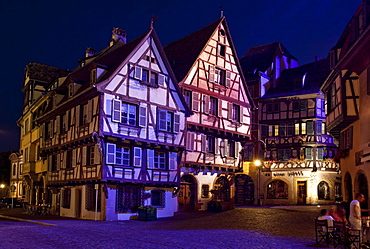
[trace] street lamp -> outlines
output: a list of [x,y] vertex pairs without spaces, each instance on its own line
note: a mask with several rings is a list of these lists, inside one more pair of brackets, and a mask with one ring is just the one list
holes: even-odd
[[258,159],[256,159],[255,161],[254,159],[254,164],[257,168],[258,169],[257,186],[258,203],[256,204],[259,206],[261,206],[261,201],[260,184],[261,182],[260,177],[262,161]]

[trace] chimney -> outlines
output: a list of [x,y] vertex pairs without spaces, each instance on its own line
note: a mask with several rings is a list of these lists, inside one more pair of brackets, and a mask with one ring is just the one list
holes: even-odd
[[315,57],[315,62],[319,61],[320,60],[320,56],[315,56],[314,59]]
[[111,47],[115,42],[119,41],[125,44],[126,42],[126,32],[123,30],[119,28],[113,28],[112,33],[112,38],[110,44]]
[[86,47],[85,55],[86,59],[88,57],[94,56],[96,53],[95,49],[94,49],[90,47],[88,47],[87,49]]

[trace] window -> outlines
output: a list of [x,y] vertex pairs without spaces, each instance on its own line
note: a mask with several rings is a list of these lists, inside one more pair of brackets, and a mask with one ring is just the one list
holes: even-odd
[[166,76],[162,74],[157,73],[149,70],[138,67],[135,66],[133,70],[131,72],[131,77],[140,81],[140,82],[153,87],[164,86],[164,84],[166,81]]
[[156,207],[163,208],[165,207],[165,191],[163,190],[152,190],[151,193],[151,205]]
[[207,151],[205,152],[215,154],[216,150],[215,149],[215,137],[207,136]]
[[352,147],[353,125],[346,130],[341,133],[340,134],[340,149],[352,149]]
[[284,182],[280,180],[277,180],[270,182],[267,187],[267,198],[270,199],[287,199],[288,197],[288,185]]
[[62,123],[61,132],[64,133],[68,131],[69,125],[69,111],[68,111],[63,115],[62,116]]
[[286,161],[290,159],[291,157],[291,149],[279,149],[278,152],[278,160],[281,161]]
[[216,116],[218,115],[218,99],[213,97],[210,97],[210,109],[209,114]]
[[305,158],[308,160],[312,160],[313,158],[312,153],[313,149],[311,148],[305,148]]
[[187,90],[184,90],[184,95],[185,101],[190,109],[192,109],[192,92]]
[[236,145],[235,141],[228,140],[228,156],[231,157],[236,157]]
[[239,122],[240,122],[241,118],[240,117],[241,112],[240,114],[240,106],[233,104],[232,107],[232,121]]
[[118,147],[117,145],[116,150],[116,163],[117,165],[130,166],[130,148],[126,147]]
[[178,133],[180,130],[180,118],[179,114],[175,114],[172,112],[164,110],[159,110],[158,117],[158,129],[162,131],[173,132]]
[[216,181],[214,186],[214,190],[216,190],[213,195],[214,198],[212,199],[219,201],[230,201],[230,186],[229,182],[225,176],[220,176]]
[[87,184],[85,190],[86,188],[85,201],[85,206],[86,210],[91,211],[95,211],[96,199],[96,191],[98,191],[98,197],[97,206],[97,210],[100,211],[101,209],[101,193],[100,189],[96,190],[95,189],[95,185],[93,184]]
[[69,188],[65,189],[64,188],[61,192],[61,197],[62,201],[61,206],[64,208],[70,209],[68,208],[70,208],[71,194],[71,189]]
[[12,169],[12,175],[15,176],[16,174],[16,165],[14,162]]
[[323,128],[322,121],[316,121],[316,133],[319,135],[323,134]]
[[65,152],[66,154],[66,160],[65,165],[67,169],[73,168],[72,167],[72,157],[73,159],[72,155],[72,151],[70,150]]
[[299,135],[300,133],[300,124],[299,123],[295,123],[294,125],[295,129],[294,127],[295,135]]
[[318,199],[321,200],[330,200],[330,195],[329,186],[327,182],[323,181],[321,181],[318,185]]
[[208,188],[210,188],[208,184],[202,184],[201,191],[201,198],[209,198],[209,193],[210,189]]
[[272,103],[267,103],[266,107],[267,109],[266,108],[267,113],[275,113],[279,112],[279,102],[273,102],[275,103],[270,102]]
[[306,124],[306,131],[308,135],[314,135],[314,125],[313,121],[307,121]]
[[95,145],[91,146],[88,146],[87,149],[87,165],[94,165],[95,163]]
[[319,160],[323,160],[324,154],[323,156],[324,152],[323,148],[317,148],[316,152],[317,150],[317,159]]
[[154,168],[157,169],[164,169],[168,168],[165,166],[167,165],[166,154],[167,153],[163,152],[154,151]]
[[[107,143],[106,152],[106,164],[114,165],[115,164],[124,166],[128,166],[141,167],[142,148],[138,147],[121,147],[111,143]],[[133,154],[132,152],[133,149]]]
[[224,57],[225,56],[226,46],[222,44],[218,44],[218,53],[219,55]]
[[74,95],[74,83],[70,83],[68,86],[68,96],[71,97]]
[[150,75],[150,83],[153,85],[157,85],[158,83],[158,74],[153,72],[151,72]]
[[121,119],[121,123],[129,125],[133,125],[133,126],[137,125],[137,106],[132,104],[124,103],[122,103]]
[[306,134],[306,123],[301,123],[301,134],[304,135]]
[[85,104],[80,106],[81,108],[80,113],[81,111],[80,120],[80,124],[83,125],[88,123],[88,105],[87,103]]
[[277,125],[269,125],[268,128],[268,136],[278,136],[279,128],[279,126]]
[[219,84],[220,85],[224,86],[225,85],[226,71],[222,69],[216,68],[215,71],[215,77],[214,82]]
[[116,212],[136,212],[138,208],[140,205],[140,201],[141,191],[140,187],[127,187],[119,186],[117,187],[116,202]]
[[142,73],[141,80],[144,82],[149,82],[149,71],[144,69],[143,68]]

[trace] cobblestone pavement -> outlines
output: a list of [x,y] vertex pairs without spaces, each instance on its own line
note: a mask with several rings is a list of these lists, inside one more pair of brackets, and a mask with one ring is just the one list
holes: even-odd
[[[174,217],[166,218],[161,218],[156,221],[143,222],[134,220],[126,221],[97,221],[81,220],[52,216],[29,216],[24,214],[22,209],[16,209],[10,210],[0,209],[0,248],[56,248],[60,249],[69,248],[180,248],[188,249],[249,248],[295,249],[306,248],[323,248],[315,244],[314,219],[323,207],[313,206],[276,206],[274,207],[243,207],[219,213],[201,212],[177,212]],[[10,219],[7,217],[15,217],[19,220]]]

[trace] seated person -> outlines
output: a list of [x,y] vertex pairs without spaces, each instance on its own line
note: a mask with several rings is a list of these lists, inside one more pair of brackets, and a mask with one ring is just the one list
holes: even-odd
[[[321,212],[321,216],[318,217],[318,220],[327,220],[328,222],[328,232],[332,232],[333,228],[333,224],[334,218],[330,215],[329,214],[328,210],[326,209],[322,209]],[[326,232],[326,228],[324,226],[323,231]]]
[[343,207],[334,205],[333,207],[332,205],[332,211],[328,214],[331,215],[334,219],[335,221],[344,222],[346,223],[344,224],[348,224],[348,222],[346,216],[346,211]]

